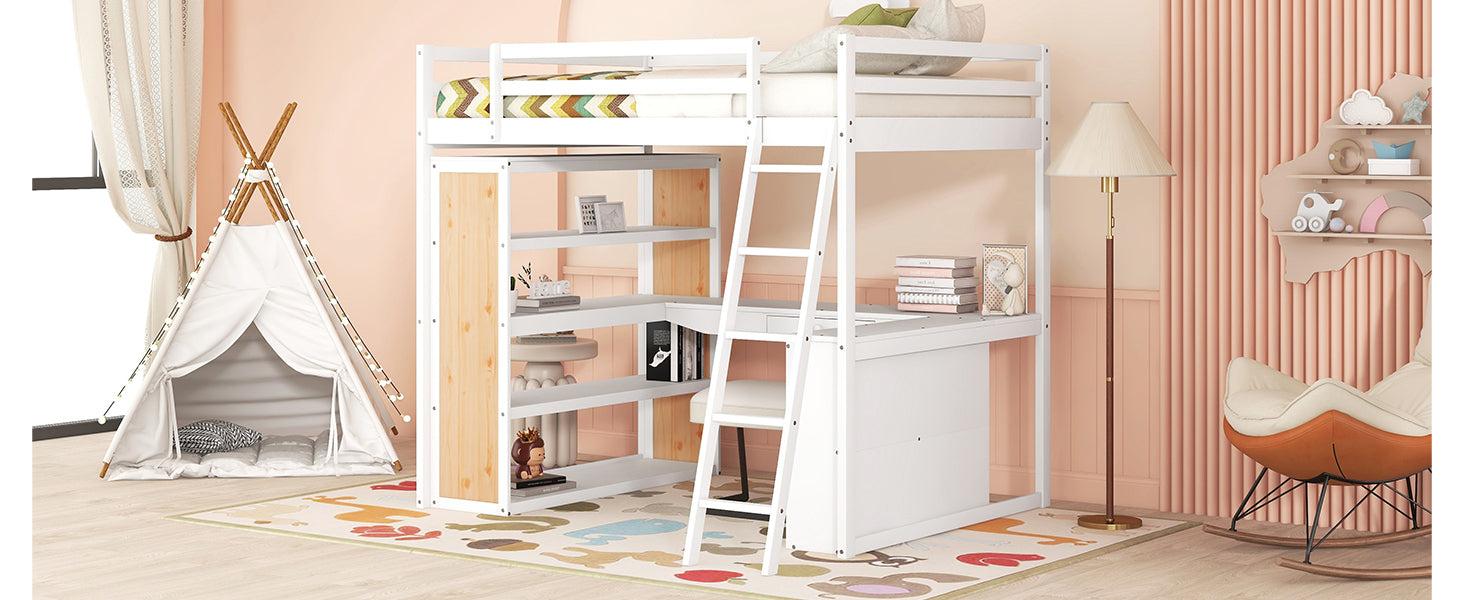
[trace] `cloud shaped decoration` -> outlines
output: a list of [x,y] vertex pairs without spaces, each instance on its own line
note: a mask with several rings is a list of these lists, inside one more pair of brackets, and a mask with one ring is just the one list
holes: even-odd
[[1340,105],[1338,114],[1344,123],[1351,125],[1383,125],[1390,124],[1393,119],[1393,111],[1387,107],[1383,99],[1363,89],[1359,89]]

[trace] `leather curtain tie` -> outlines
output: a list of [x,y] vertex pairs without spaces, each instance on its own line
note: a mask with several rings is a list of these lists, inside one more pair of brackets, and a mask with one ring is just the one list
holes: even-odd
[[182,241],[190,237],[193,233],[192,227],[185,227],[185,231],[179,235],[171,236],[156,234],[153,237],[158,241],[167,243],[172,242],[177,242]]

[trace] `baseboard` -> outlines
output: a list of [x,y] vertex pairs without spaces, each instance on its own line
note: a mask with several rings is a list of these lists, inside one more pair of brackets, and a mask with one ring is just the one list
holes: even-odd
[[45,440],[116,431],[120,427],[121,416],[108,417],[105,423],[99,423],[95,420],[88,420],[33,426],[33,442]]
[[[1054,470],[1051,475],[1051,497],[1056,500],[1100,503],[1104,501],[1105,477],[1100,473],[1094,473]],[[1127,507],[1158,510],[1159,487],[1157,479],[1138,478],[1117,476],[1114,483],[1115,504]],[[999,494],[1017,494],[1029,492],[1032,486],[1033,469],[1028,467],[993,465],[991,469],[991,492]]]

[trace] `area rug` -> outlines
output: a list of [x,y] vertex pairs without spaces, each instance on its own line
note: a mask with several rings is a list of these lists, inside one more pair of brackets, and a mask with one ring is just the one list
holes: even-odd
[[[799,551],[785,557],[775,577],[759,575],[764,523],[720,517],[709,517],[699,565],[685,568],[679,562],[692,486],[687,482],[558,507],[540,512],[509,517],[444,510],[418,510],[415,506],[415,480],[399,479],[231,506],[169,517],[174,520],[499,563],[745,596],[785,598],[932,598],[957,596],[1181,530],[1194,524],[1147,518],[1142,528],[1117,533],[1077,528],[1072,510],[1040,509],[993,520],[846,559]],[[736,491],[737,481],[724,478],[716,481],[719,490]],[[770,494],[770,485],[759,481],[753,488],[754,496]]]

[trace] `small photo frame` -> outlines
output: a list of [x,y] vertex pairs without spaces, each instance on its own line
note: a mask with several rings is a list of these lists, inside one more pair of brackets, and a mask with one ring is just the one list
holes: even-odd
[[606,196],[602,195],[582,195],[576,197],[577,204],[580,218],[580,233],[597,233],[600,231],[594,207],[598,204],[606,203]]
[[981,278],[981,314],[985,316],[1013,316],[1026,313],[1029,276],[1028,265],[1028,246],[1019,244],[982,244],[981,269],[978,274]]
[[626,230],[626,224],[624,202],[600,202],[592,205],[599,233],[622,232]]

